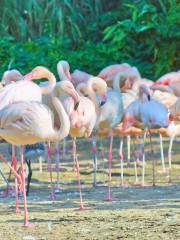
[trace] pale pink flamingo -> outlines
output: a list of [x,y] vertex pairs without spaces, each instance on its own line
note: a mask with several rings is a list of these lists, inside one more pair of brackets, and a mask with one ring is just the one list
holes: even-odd
[[1,83],[4,85],[7,85],[13,82],[17,82],[18,81],[23,80],[23,75],[16,69],[11,69],[13,70],[9,70],[5,71],[2,77]]
[[[67,101],[66,106],[69,110],[68,114],[69,118],[73,113],[75,117],[76,115],[76,119],[71,117],[72,121],[71,123],[75,125],[77,124],[78,125],[80,121],[80,120],[85,117],[82,115],[76,114],[73,112],[78,110],[76,109],[79,108],[80,97],[76,91],[72,83],[68,80],[62,80],[64,81],[57,82],[55,87],[53,91],[54,96],[58,97],[62,102]],[[52,101],[51,94],[43,95],[42,102],[45,104],[50,108],[54,115],[55,122],[55,126],[59,128],[59,124],[60,124],[57,112],[54,106]],[[52,177],[51,158],[51,154],[49,143],[48,145],[48,164],[50,173],[50,177],[51,185],[52,186]],[[57,169],[58,171],[59,167],[59,166],[58,162],[60,157],[59,154],[59,150],[58,143],[56,143],[54,147],[55,153],[55,158],[57,161]],[[51,198],[55,200],[55,193],[52,187],[51,187],[52,191],[51,194]],[[59,173],[57,170],[57,178],[59,179]],[[42,83],[44,84],[42,85],[46,84],[48,83]],[[59,185],[59,181],[57,184]]]
[[178,72],[171,72],[164,75],[159,78],[154,84],[154,85],[158,84],[156,85],[168,85],[176,83],[179,83],[180,81],[180,71],[176,71]]
[[111,76],[119,72],[124,72],[126,70],[131,68],[131,66],[130,65],[126,63],[121,63],[123,64],[116,64],[110,65],[101,70],[97,76],[105,80],[106,80]]
[[[74,157],[76,164],[77,171],[78,177],[78,183],[80,194],[80,209],[84,209],[82,198],[81,188],[80,184],[79,165],[76,152],[76,143],[75,141],[76,137],[81,137],[86,136],[84,137],[89,137],[95,125],[97,117],[97,107],[98,109],[97,103],[95,103],[86,97],[80,97],[79,105],[77,110],[72,116],[72,113],[70,118],[72,121],[70,121],[71,123],[70,135],[73,137],[73,147]],[[88,79],[88,87],[95,90],[99,95],[101,95],[103,100],[105,99],[104,95],[105,95],[107,90],[107,86],[105,82],[102,80],[95,77]],[[84,116],[79,123],[80,124],[75,124],[74,125],[73,120],[74,119],[80,118],[78,117],[83,115]],[[66,106],[70,106],[67,103]],[[68,108],[66,112],[69,112]]]
[[[8,85],[1,89],[0,94],[0,110],[4,108],[6,106],[12,103],[20,101],[36,101],[41,102],[42,100],[42,94],[46,94],[51,92],[55,86],[56,82],[55,76],[46,68],[41,66],[38,66],[32,70],[32,72],[25,76],[23,80],[8,84]],[[44,77],[48,79],[48,84],[45,86],[41,87],[29,80],[32,79],[37,79],[42,78]],[[16,150],[12,149],[12,162],[16,168],[16,158],[14,154]],[[16,191],[16,212],[19,212],[18,203],[18,194]],[[14,76],[19,74],[12,74],[11,76],[16,77]],[[15,183],[18,183],[16,181],[15,179]],[[16,190],[17,188],[17,184],[16,185]],[[14,148],[14,146],[11,147]]]
[[[139,99],[131,103],[125,111],[123,119],[123,129],[126,129],[132,126],[139,127],[137,128],[144,129],[154,129],[163,127],[166,128],[168,127],[168,116],[167,109],[164,105],[157,101],[151,98],[150,92],[148,88],[144,85],[141,85],[139,91]],[[143,168],[142,183],[144,186],[144,168],[145,164],[144,153],[143,156]],[[155,183],[155,164],[153,161],[153,186]],[[145,135],[146,137],[146,133],[145,131]],[[145,141],[145,136],[144,139]]]
[[73,84],[75,87],[80,83],[85,82],[92,77],[93,77],[93,76],[83,71],[76,69],[70,74],[70,67],[68,62],[64,60],[62,60],[58,62],[57,66],[57,70],[60,80],[70,80]]
[[19,102],[13,103],[3,108],[0,112],[0,136],[8,142],[14,145],[21,145],[21,160],[22,182],[22,188],[24,199],[24,226],[28,226],[28,220],[26,200],[25,183],[24,169],[23,154],[23,145],[32,144],[43,141],[58,141],[62,139],[68,135],[70,127],[69,118],[66,113],[60,101],[56,97],[52,97],[53,103],[59,115],[59,121],[61,122],[61,126],[57,131],[54,127],[54,122],[53,118],[52,113],[46,106],[41,103],[30,101]]
[[[113,84],[115,90],[109,90],[107,93],[107,99],[103,102],[104,104],[99,105],[97,98],[97,90],[95,87],[93,90],[92,86],[91,79],[87,82],[87,93],[89,97],[94,103],[96,107],[97,116],[97,120],[95,129],[100,130],[104,129],[105,128],[112,129],[118,125],[121,120],[123,112],[123,107],[122,96],[120,92],[116,87],[116,83],[114,81]],[[109,172],[108,189],[108,193],[107,200],[112,200],[111,185],[111,178],[112,158],[112,152],[113,136],[113,132],[111,131],[109,135],[110,135],[110,139],[109,158]],[[96,77],[96,81],[100,79]]]
[[170,83],[169,85],[158,85],[158,84],[151,86],[151,89],[154,90],[159,90],[163,92],[167,92],[173,94],[178,97],[180,97],[180,82],[172,82],[174,83]]

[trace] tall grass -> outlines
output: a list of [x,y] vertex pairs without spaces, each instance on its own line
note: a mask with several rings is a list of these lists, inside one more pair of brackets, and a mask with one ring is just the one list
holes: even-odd
[[61,39],[63,38],[70,37],[74,42],[78,41],[82,39],[83,35],[86,31],[88,23],[93,21],[96,22],[103,10],[102,1],[98,0],[95,1],[91,0],[81,0],[77,1],[71,0],[30,0],[26,1],[22,0],[0,0],[0,31],[1,35],[8,35],[13,36],[17,39],[22,39],[26,40],[30,38],[30,39],[44,35],[57,36]]

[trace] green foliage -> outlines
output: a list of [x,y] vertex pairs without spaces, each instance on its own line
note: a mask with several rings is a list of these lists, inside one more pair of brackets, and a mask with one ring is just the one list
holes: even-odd
[[26,1],[20,0],[0,0],[0,63],[1,65],[0,74],[7,69],[10,61],[12,61],[12,67],[18,69],[24,73],[28,72],[37,65],[44,65],[48,67],[56,74],[56,65],[59,60],[64,59],[68,60],[72,70],[78,68],[93,74],[97,74],[101,69],[110,64],[115,63],[127,62],[138,67],[143,76],[153,79],[158,77],[164,73],[178,69],[180,60],[178,55],[180,31],[180,5],[177,0],[171,0],[167,1],[163,0],[133,0],[119,0],[115,1],[101,0],[80,0],[76,1],[72,0],[30,0]]
[[178,48],[179,50],[178,42],[180,35],[180,3],[174,0],[166,1],[159,0],[154,4],[150,1],[141,1],[137,4],[126,4],[127,8],[130,9],[131,13],[129,17],[107,27],[104,31],[104,40],[113,54],[117,53],[124,58],[130,59],[130,62],[138,66],[141,72],[152,77],[157,77],[164,73],[172,70],[178,68],[179,61],[178,54]]

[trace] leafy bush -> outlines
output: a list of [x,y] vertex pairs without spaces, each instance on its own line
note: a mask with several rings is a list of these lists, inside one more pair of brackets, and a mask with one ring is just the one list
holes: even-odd
[[127,62],[138,67],[143,76],[153,79],[167,72],[178,69],[179,65],[178,47],[180,32],[180,5],[177,0],[162,1],[164,0],[145,0],[120,0],[116,1],[100,0],[75,1],[71,0],[31,0],[27,1],[19,0],[10,1],[2,0],[0,3],[0,62],[1,66],[0,73],[1,75],[7,68],[10,62],[12,62],[12,67],[18,69],[24,73],[28,72],[34,67],[38,65],[44,65],[48,67],[56,74],[56,63],[62,59],[67,59],[70,64],[72,70],[78,68],[93,74],[97,74],[101,69],[110,64],[115,63]]
[[107,44],[109,51],[113,54],[122,56],[122,59],[130,59],[130,62],[138,66],[141,72],[151,77],[157,77],[164,73],[172,70],[178,68],[179,62],[179,57],[178,53],[179,49],[178,42],[180,35],[180,4],[174,0],[168,1],[157,1],[156,4],[149,3],[150,1],[141,1],[137,4],[125,4],[131,10],[131,14],[129,18],[124,19],[106,28],[104,32],[104,40]]

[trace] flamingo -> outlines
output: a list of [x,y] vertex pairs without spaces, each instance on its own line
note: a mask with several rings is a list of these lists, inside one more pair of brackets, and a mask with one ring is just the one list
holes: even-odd
[[180,136],[180,126],[179,122],[180,118],[180,98],[178,98],[176,102],[170,107],[169,111],[170,115],[169,114],[170,123],[168,127],[165,132],[162,128],[163,133],[161,134],[163,134],[170,137],[170,142],[168,152],[168,157],[169,169],[168,167],[169,173],[169,183],[171,183],[171,164],[172,160],[171,158],[172,152],[172,148],[174,139],[176,136]]
[[62,60],[57,63],[57,71],[60,79],[63,80],[70,80],[73,84],[76,87],[79,83],[83,82],[87,82],[87,80],[91,78],[92,76],[93,78],[93,76],[87,73],[77,69],[76,68],[72,74],[70,74],[70,66],[68,62],[64,60]]
[[[42,100],[42,94],[46,94],[51,92],[55,86],[56,82],[55,76],[46,68],[41,66],[37,66],[37,67],[33,69],[30,73],[25,76],[24,77],[23,81],[19,81],[9,84],[1,89],[0,92],[0,110],[12,103],[18,102],[21,101],[36,101],[41,102]],[[29,80],[34,79],[45,78],[49,79],[48,80],[48,84],[45,86],[41,86],[41,87]],[[17,163],[16,162],[15,149],[12,149],[12,162],[15,168],[16,168]],[[20,210],[18,208],[18,193],[16,190],[16,210],[17,214]],[[21,76],[19,73],[14,75],[14,70],[13,73],[10,71],[6,74],[10,74],[11,78],[13,76],[14,78],[20,75],[21,78]],[[15,179],[15,181],[16,189],[17,191],[17,179]],[[14,146],[11,147],[14,148]]]
[[3,85],[7,85],[13,82],[17,82],[18,81],[23,80],[23,75],[16,69],[11,69],[13,70],[8,70],[4,72],[1,82]]
[[[138,128],[142,129],[146,129],[146,128],[150,129],[154,128],[155,129],[163,127],[166,128],[168,127],[168,117],[167,108],[161,103],[151,98],[150,91],[148,87],[144,85],[141,85],[139,89],[139,99],[131,103],[125,111],[123,118],[123,129],[126,129],[132,126],[138,127]],[[153,185],[155,185],[155,173],[154,164],[156,163],[153,163]],[[142,185],[144,185],[144,172],[145,160],[143,156],[143,177]],[[146,137],[146,133],[145,131],[145,135]],[[144,139],[145,141],[145,136]]]
[[164,75],[159,78],[154,84],[154,85],[158,84],[156,85],[169,85],[175,83],[179,83],[180,81],[180,71],[176,71],[178,72],[171,72]]
[[[97,93],[97,88],[93,89],[91,79],[87,81],[87,89],[89,98],[93,101],[96,107],[97,116],[97,120],[95,129],[97,130],[101,130],[105,128],[114,129],[112,128],[116,127],[121,120],[123,112],[123,107],[122,96],[119,90],[116,86],[116,82],[113,82],[113,87],[114,85],[115,90],[109,90],[107,93],[107,98],[99,108],[99,106],[98,101],[96,97]],[[110,138],[109,159],[109,172],[108,189],[108,193],[107,200],[112,200],[111,185],[111,176],[112,156],[112,151],[113,137],[113,133],[111,130],[110,134]],[[96,78],[96,83],[99,79],[100,78]]]
[[130,68],[132,67],[130,65],[126,63],[121,63],[123,64],[116,64],[110,65],[101,70],[97,76],[98,77],[102,78],[102,79],[106,80],[111,76],[119,72],[121,72]]
[[[47,69],[43,67],[39,66],[32,70],[32,72],[25,76],[23,81],[19,81],[12,84],[10,84],[4,87],[0,92],[0,109],[2,109],[9,104],[12,103],[20,101],[36,101],[41,102],[42,100],[42,94],[47,94],[51,92],[55,86],[56,82],[56,80],[53,74]],[[41,87],[29,80],[33,78],[34,79],[44,78],[42,77],[47,77],[49,82],[50,83],[46,86],[41,86]]]
[[52,100],[57,112],[58,112],[61,125],[57,131],[54,127],[54,123],[52,113],[46,106],[41,103],[33,101],[16,102],[6,106],[0,112],[0,136],[8,142],[14,145],[21,145],[20,149],[21,157],[22,185],[24,200],[24,226],[29,226],[28,220],[27,209],[25,188],[24,173],[23,150],[23,145],[32,144],[43,141],[58,141],[64,138],[69,134],[70,126],[69,118],[66,113],[60,101],[56,97],[52,97]]

